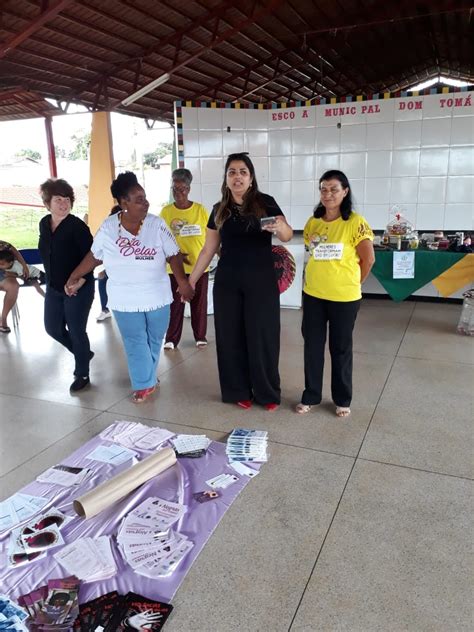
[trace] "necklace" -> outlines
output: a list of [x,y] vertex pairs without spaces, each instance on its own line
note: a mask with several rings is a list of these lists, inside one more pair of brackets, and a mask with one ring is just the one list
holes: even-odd
[[[119,240],[124,239],[128,239],[126,240],[130,241],[128,238],[122,237],[122,231],[121,233],[122,225],[122,215],[123,211],[120,211],[118,215],[118,219],[119,223],[118,228],[118,236]],[[142,228],[144,221],[144,219],[142,219],[139,226],[138,230],[135,236],[138,237]],[[132,231],[127,231],[130,232]]]

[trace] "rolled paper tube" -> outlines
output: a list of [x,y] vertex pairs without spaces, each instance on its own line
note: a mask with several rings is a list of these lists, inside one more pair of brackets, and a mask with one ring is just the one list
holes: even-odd
[[96,488],[73,501],[74,509],[78,515],[87,519],[96,515],[124,497],[147,481],[161,473],[176,463],[176,454],[172,448],[165,448],[150,456],[112,478],[102,483]]

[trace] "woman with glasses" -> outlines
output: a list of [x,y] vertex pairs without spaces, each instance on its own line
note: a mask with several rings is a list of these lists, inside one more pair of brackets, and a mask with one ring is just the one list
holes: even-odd
[[168,326],[170,306],[172,296],[169,279],[166,271],[166,261],[170,264],[183,299],[190,300],[194,293],[187,281],[176,241],[163,220],[156,216],[147,214],[149,206],[144,189],[139,185],[135,175],[129,171],[118,175],[111,185],[111,192],[122,210],[104,221],[96,235],[90,251],[69,277],[65,289],[69,296],[74,295],[82,285],[84,276],[103,261],[108,277],[107,293],[110,305],[120,331],[125,349],[133,393],[132,402],[139,403],[144,401],[155,391],[157,379],[156,374],[163,338]]
[[[183,260],[185,273],[189,275],[205,242],[206,230],[209,214],[203,205],[189,200],[189,195],[192,178],[192,173],[187,169],[181,168],[173,171],[172,176],[172,188],[174,203],[166,206],[161,210],[161,215],[173,234],[178,244]],[[207,344],[207,309],[208,271],[206,270],[196,284],[194,296],[190,303],[191,319],[191,324],[197,348],[204,348]],[[172,350],[177,347],[182,334],[184,315],[184,304],[181,299],[177,282],[168,265],[173,296],[173,302],[170,309],[170,321],[165,338],[164,350]]]
[[319,181],[320,201],[304,228],[304,241],[311,255],[306,268],[303,298],[303,317],[302,330],[304,342],[305,388],[301,401],[296,408],[298,414],[308,413],[313,405],[320,404],[322,397],[324,354],[328,323],[329,327],[329,348],[331,359],[331,389],[337,417],[347,417],[350,413],[352,394],[352,334],[361,300],[361,285],[368,275],[374,263],[373,233],[365,219],[353,211],[350,185],[346,175],[337,169],[325,172]]
[[280,343],[280,315],[279,294],[272,254],[272,233],[282,242],[290,241],[293,233],[276,201],[259,191],[253,164],[246,153],[230,154],[226,161],[221,201],[214,205],[208,224],[205,244],[189,278],[191,286],[195,287],[214,255],[220,250],[220,257],[216,272],[213,293],[217,356],[222,400],[249,410],[254,400],[269,411],[275,410],[280,404],[279,349]]

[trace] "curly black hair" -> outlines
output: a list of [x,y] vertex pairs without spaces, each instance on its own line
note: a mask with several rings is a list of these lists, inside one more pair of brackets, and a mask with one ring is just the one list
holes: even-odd
[[127,171],[126,172],[120,173],[117,177],[112,183],[110,188],[112,196],[119,202],[121,198],[127,198],[131,190],[140,185],[136,176],[133,172]]

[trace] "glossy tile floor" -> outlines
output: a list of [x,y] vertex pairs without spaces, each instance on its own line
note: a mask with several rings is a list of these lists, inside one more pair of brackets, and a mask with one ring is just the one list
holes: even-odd
[[2,498],[17,490],[45,468],[56,463],[116,419],[138,420],[187,433],[203,433],[219,441],[236,425],[269,430],[271,459],[228,511],[174,598],[175,611],[166,628],[181,632],[277,631],[463,631],[472,630],[470,542],[471,525],[474,340],[454,333],[461,305],[367,300],[363,304],[356,326],[353,415],[347,420],[336,419],[326,386],[326,400],[308,415],[298,416],[292,412],[301,395],[303,375],[299,311],[283,310],[281,367],[283,396],[282,407],[272,415],[257,407],[247,412],[219,401],[215,352],[211,321],[208,349],[196,350],[186,322],[184,340],[177,351],[164,353],[159,366],[160,394],[140,407],[130,403],[128,377],[117,329],[111,320],[96,324],[97,302],[93,308],[89,329],[95,356],[91,371],[92,387],[77,396],[69,395],[73,362],[68,353],[47,337],[42,328],[41,298],[31,289],[21,290],[19,332],[0,336],[1,465],[0,484]]

